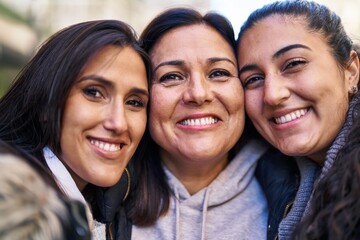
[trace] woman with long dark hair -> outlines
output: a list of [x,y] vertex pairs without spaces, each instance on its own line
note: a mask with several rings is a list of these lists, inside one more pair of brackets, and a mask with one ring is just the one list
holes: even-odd
[[7,93],[0,99],[0,139],[33,156],[51,173],[61,190],[70,198],[92,205],[92,212],[87,208],[89,222],[94,238],[99,239],[111,238],[114,232],[116,236],[126,233],[107,227],[113,219],[106,225],[97,220],[98,210],[93,206],[102,206],[101,198],[97,198],[96,189],[109,187],[118,183],[124,172],[123,191],[119,192],[124,199],[128,193],[131,179],[126,167],[139,145],[145,130],[147,121],[148,83],[150,76],[150,62],[145,52],[139,46],[135,32],[131,27],[123,22],[114,20],[98,20],[75,24],[56,33],[43,44],[32,59],[19,74]]

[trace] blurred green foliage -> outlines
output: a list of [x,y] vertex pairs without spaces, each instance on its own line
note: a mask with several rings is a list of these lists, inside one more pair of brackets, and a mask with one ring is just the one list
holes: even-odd
[[9,87],[11,83],[16,76],[20,70],[20,68],[6,66],[0,66],[0,97],[2,97]]
[[0,14],[4,17],[15,20],[24,24],[28,24],[28,21],[23,17],[19,14],[18,14],[10,8],[5,5],[4,4],[0,2]]
[[[4,95],[4,94],[8,89],[11,83],[28,59],[28,56],[23,56],[10,50],[3,46],[1,42],[0,43],[0,97]],[[29,25],[29,23],[26,18],[17,13],[10,8],[6,5],[0,2],[0,16],[3,18],[7,18],[22,24]]]

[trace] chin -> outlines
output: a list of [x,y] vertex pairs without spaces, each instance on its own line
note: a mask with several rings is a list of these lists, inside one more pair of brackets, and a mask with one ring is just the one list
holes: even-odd
[[195,155],[195,154],[192,155],[188,158],[192,160],[192,161],[199,162],[207,162],[214,161],[212,160],[218,158],[215,156],[218,156],[213,154],[209,155],[204,155],[204,152],[202,152],[200,153]]
[[116,181],[109,181],[105,182],[98,182],[97,184],[93,184],[99,187],[110,187],[116,184],[118,182]]
[[306,156],[310,153],[307,150],[303,149],[298,149],[300,148],[294,149],[295,148],[289,149],[284,149],[280,148],[280,151],[286,155],[291,156]]
[[[93,184],[100,187],[110,187],[114,185],[119,181],[120,177],[115,177],[117,178],[113,177],[114,178],[109,177],[109,175],[104,175],[106,176],[100,177],[101,178],[97,180],[99,181],[95,181],[91,184]],[[107,181],[104,181],[105,180]]]

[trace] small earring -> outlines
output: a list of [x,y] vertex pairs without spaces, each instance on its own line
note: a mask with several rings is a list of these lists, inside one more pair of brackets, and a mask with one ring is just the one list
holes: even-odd
[[355,94],[358,92],[358,88],[355,84],[354,86],[351,86],[351,91],[354,95]]

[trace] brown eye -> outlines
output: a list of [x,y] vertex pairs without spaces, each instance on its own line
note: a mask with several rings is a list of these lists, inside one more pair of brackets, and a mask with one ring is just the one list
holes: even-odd
[[292,60],[288,63],[285,65],[284,71],[288,69],[291,69],[301,65],[303,65],[307,63],[308,62],[302,59],[295,59],[293,60]]
[[264,77],[260,75],[253,75],[245,79],[245,81],[243,81],[243,86],[245,89],[249,89],[254,88],[258,86],[264,81]]
[[145,102],[141,101],[143,100],[132,99],[130,100],[129,100],[125,103],[128,105],[138,108],[144,108],[145,106]]
[[87,96],[94,98],[99,98],[103,96],[101,92],[98,88],[94,87],[87,87],[83,89],[84,94]]
[[163,75],[159,80],[160,83],[168,81],[170,81],[183,80],[184,78],[181,74],[173,73],[170,73]]
[[222,70],[215,70],[217,71],[213,71],[209,76],[210,78],[215,77],[220,77],[227,76],[227,77],[231,75],[228,71]]

